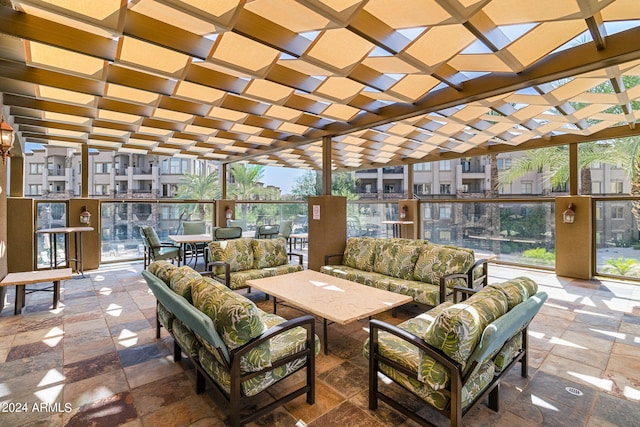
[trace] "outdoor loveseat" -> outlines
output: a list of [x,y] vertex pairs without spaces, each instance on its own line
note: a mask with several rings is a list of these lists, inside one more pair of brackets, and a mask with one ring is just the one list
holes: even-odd
[[[388,239],[365,237],[353,237],[348,239],[344,253],[325,255],[325,265],[321,267],[321,272],[385,290],[411,296],[415,302],[433,307],[445,301],[452,293],[455,286],[477,288],[487,285],[487,260],[483,259],[476,261],[473,251],[465,248],[432,244],[424,240],[415,240],[399,238]],[[341,258],[340,265],[330,262]]]
[[492,284],[477,292],[467,288],[455,289],[473,295],[461,303],[446,302],[416,317],[394,326],[378,320],[370,320],[370,336],[364,346],[364,356],[369,359],[369,409],[376,410],[379,399],[424,425],[432,425],[403,403],[379,389],[379,373],[387,377],[450,418],[452,426],[462,426],[462,417],[477,403],[489,396],[489,407],[497,412],[499,404],[499,385],[501,380],[517,362],[521,362],[521,376],[527,377],[527,327],[547,298],[547,293],[537,291],[538,285],[529,278],[521,277],[499,284]]
[[[221,241],[214,241],[209,243],[209,262],[206,269],[213,272],[213,277],[231,289],[235,290],[250,287],[245,283],[248,280],[290,273],[303,270],[303,255],[295,253],[287,253],[286,248],[286,239],[282,237],[271,239],[244,238]],[[298,256],[298,264],[289,264],[289,256]]]
[[[205,391],[207,381],[215,386],[229,404],[229,424],[234,427],[244,424],[305,393],[308,404],[314,404],[315,355],[320,351],[320,344],[315,334],[315,322],[312,316],[303,316],[288,321],[274,314],[269,314],[256,307],[253,302],[212,279],[201,275],[188,266],[178,267],[166,261],[156,261],[141,273],[157,300],[156,336],[160,339],[160,327],[164,326],[174,339],[174,361],[180,361],[183,351],[196,365],[196,392],[201,393]],[[268,398],[269,403],[259,408],[251,407],[248,414],[241,415],[241,403],[245,398],[261,393],[277,382],[302,368],[306,368],[306,380],[293,390],[275,400]]]

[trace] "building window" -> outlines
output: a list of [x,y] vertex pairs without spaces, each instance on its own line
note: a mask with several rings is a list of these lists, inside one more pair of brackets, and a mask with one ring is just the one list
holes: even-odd
[[532,194],[533,192],[533,185],[532,181],[523,181],[521,185],[522,185],[522,193],[525,194]]
[[110,185],[108,184],[96,184],[94,188],[95,194],[96,195],[109,195],[110,191]]
[[384,193],[394,193],[395,191],[395,185],[393,184],[385,184],[384,187]]
[[504,158],[502,159],[497,159],[497,167],[499,171],[505,170],[510,168],[512,163],[512,159],[510,158]]
[[439,233],[439,237],[441,242],[450,242],[451,240],[451,231],[449,230],[440,230]]
[[439,219],[442,220],[446,220],[451,218],[451,206],[440,206],[439,213]]
[[44,164],[42,163],[30,163],[29,166],[29,174],[36,175],[42,175],[44,170]]
[[432,211],[431,206],[424,206],[423,215],[423,219],[428,220],[432,219]]
[[467,193],[469,192],[469,188],[468,184],[463,184],[462,187],[462,191],[463,193]]
[[601,220],[602,218],[602,207],[600,206],[596,206],[595,211],[596,220]]
[[425,230],[424,233],[424,240],[431,240],[432,236],[431,230]]
[[444,183],[440,184],[440,194],[451,194],[451,184],[449,183]]
[[439,170],[442,171],[451,171],[451,160],[443,160],[439,161]]
[[29,187],[29,195],[32,196],[38,196],[42,195],[42,184],[29,184],[28,189]]
[[507,183],[503,184],[500,184],[499,189],[499,194],[512,194],[512,183]]
[[163,160],[162,165],[162,173],[167,174],[182,174],[188,171],[188,159],[172,158]]
[[598,181],[592,181],[592,194],[602,194],[602,182]]
[[431,194],[431,184],[414,184],[414,193],[418,195],[427,195]]
[[596,162],[592,162],[590,166],[590,169],[601,169],[602,167],[602,163],[598,161],[594,161]]
[[623,182],[621,181],[612,181],[611,184],[611,193],[618,194],[624,193],[623,192]]
[[614,219],[623,219],[624,217],[624,210],[622,206],[613,206],[611,212],[611,218]]
[[413,170],[416,171],[423,171],[427,172],[432,170],[432,163],[430,162],[425,162],[427,163],[422,163],[414,164],[413,166]]
[[98,174],[106,174],[110,173],[111,169],[111,163],[95,163],[94,165],[95,173]]

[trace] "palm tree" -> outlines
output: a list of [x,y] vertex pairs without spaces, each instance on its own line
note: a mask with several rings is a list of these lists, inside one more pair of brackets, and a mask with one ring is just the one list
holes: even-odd
[[[221,191],[217,172],[206,175],[200,175],[187,173],[181,179],[178,185],[177,198],[185,200],[208,200],[219,199],[221,195]],[[202,219],[206,218],[206,210],[205,205],[199,203],[186,205],[180,216],[180,220],[193,214],[197,214]]]

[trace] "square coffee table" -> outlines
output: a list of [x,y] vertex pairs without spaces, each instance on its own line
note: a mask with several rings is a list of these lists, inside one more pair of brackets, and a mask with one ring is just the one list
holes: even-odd
[[344,325],[366,318],[412,301],[411,297],[356,283],[312,270],[305,270],[297,272],[247,281],[248,285],[273,297],[274,314],[277,308],[277,299],[281,299],[296,308],[317,316],[323,319],[323,341],[325,355],[328,351],[327,326],[329,321]]

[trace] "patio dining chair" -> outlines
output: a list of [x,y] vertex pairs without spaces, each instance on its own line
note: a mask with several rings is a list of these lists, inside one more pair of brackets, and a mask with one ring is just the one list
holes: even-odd
[[[182,223],[183,229],[183,234],[185,235],[206,234],[206,226],[205,221],[186,221]],[[187,253],[192,257],[190,258],[195,258],[194,267],[197,266],[198,260],[198,255],[202,255],[203,259],[206,264],[205,249],[207,245],[206,243],[193,243],[188,245]]]
[[219,227],[214,229],[214,240],[228,240],[240,238],[242,237],[242,227]]
[[177,261],[179,267],[182,253],[179,246],[174,244],[161,241],[153,227],[149,226],[140,226],[140,233],[145,247],[144,256],[144,269],[146,269],[152,261],[161,260],[171,260],[171,262]]
[[258,239],[269,239],[278,237],[279,231],[279,225],[260,225],[256,227],[255,238]]

